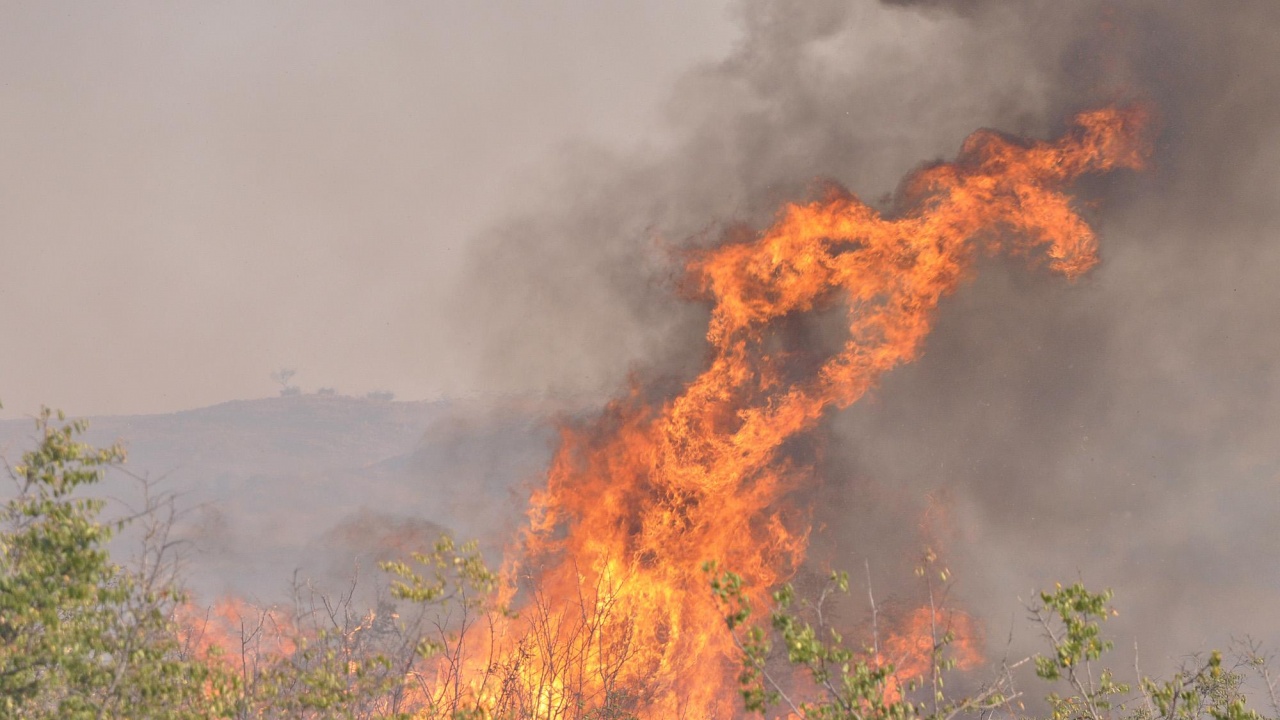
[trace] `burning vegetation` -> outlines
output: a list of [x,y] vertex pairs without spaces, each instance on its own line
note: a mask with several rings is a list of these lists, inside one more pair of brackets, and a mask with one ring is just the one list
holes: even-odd
[[[956,160],[924,168],[905,180],[891,212],[880,212],[834,185],[819,200],[782,207],[771,227],[687,254],[685,287],[710,309],[705,367],[680,392],[666,397],[638,383],[591,421],[563,426],[557,453],[499,572],[489,570],[474,543],[460,546],[447,537],[422,552],[380,564],[392,582],[373,610],[361,610],[355,586],[334,597],[297,582],[292,606],[264,608],[230,597],[205,610],[184,597],[171,560],[163,501],[147,502],[142,566],[132,569],[110,563],[101,547],[112,531],[95,520],[103,505],[67,497],[124,458],[121,449],[97,450],[74,440],[82,425],[56,426],[47,412],[38,421],[42,445],[9,470],[20,491],[4,511],[0,551],[0,684],[8,692],[1,717],[93,717],[94,708],[132,717],[499,718],[540,720],[730,718],[753,712],[796,718],[950,718],[1024,713],[1014,671],[1022,665],[1072,690],[1046,699],[1055,718],[1257,719],[1244,705],[1241,676],[1214,653],[1163,682],[1143,678],[1138,693],[1092,666],[1109,647],[1098,625],[1112,614],[1109,593],[1095,594],[1078,585],[1043,593],[1029,609],[1052,653],[998,665],[983,658],[983,627],[934,588],[949,573],[931,548],[917,570],[927,589],[927,604],[883,613],[869,594],[870,625],[846,626],[823,609],[831,593],[848,589],[848,577],[836,571],[818,599],[801,598],[788,582],[806,561],[812,515],[804,500],[818,470],[803,442],[829,412],[858,402],[887,371],[919,357],[939,303],[963,281],[981,255],[1012,254],[1072,280],[1097,264],[1097,237],[1066,193],[1082,176],[1143,168],[1152,149],[1152,112],[1142,104],[1085,111],[1056,141],[1023,140],[983,130],[967,138]],[[841,340],[826,353],[789,335],[791,325],[819,315],[840,318]],[[944,674],[987,666],[995,674],[963,694],[944,690]],[[1276,685],[1258,648],[1246,644],[1237,654],[1274,694]],[[50,576],[68,585],[63,595],[42,592]]]
[[[411,680],[390,707],[434,716],[469,708],[493,717],[581,718],[611,707],[641,718],[724,718],[741,713],[742,654],[751,643],[725,629],[726,601],[744,621],[804,562],[809,530],[807,509],[790,498],[810,481],[815,469],[799,454],[788,452],[788,442],[815,429],[826,412],[857,402],[884,373],[919,356],[939,300],[956,288],[981,253],[1011,253],[1073,279],[1097,263],[1097,236],[1073,208],[1066,189],[1083,174],[1142,169],[1150,147],[1150,112],[1138,105],[1083,112],[1057,141],[1025,141],[982,130],[966,140],[957,160],[923,169],[904,182],[894,213],[882,214],[836,186],[817,201],[786,206],[759,236],[690,253],[687,285],[711,306],[707,367],[675,397],[654,400],[638,385],[590,424],[565,427],[544,487],[532,496],[528,520],[499,575],[488,575],[471,555],[455,556],[451,545],[419,557],[420,569],[395,562],[397,597],[422,605],[451,598],[461,604],[453,615],[435,623],[438,640],[425,652],[395,661]],[[881,698],[892,705],[927,679],[937,682],[941,647],[949,645],[950,664],[969,669],[980,664],[979,631],[967,614],[930,603],[876,629],[859,661],[879,672]],[[827,358],[784,342],[782,328],[805,314],[843,312],[846,338]],[[244,618],[243,608],[219,607],[202,630],[222,635],[221,652],[248,681],[244,646],[226,618]],[[260,651],[267,628],[289,625],[264,612],[250,634]],[[353,637],[375,622],[336,623],[326,631]],[[733,571],[722,578],[707,575],[714,566]],[[804,696],[802,679],[785,683]],[[709,580],[719,583],[720,596],[708,591]]]
[[[795,496],[814,479],[813,461],[790,444],[816,429],[825,414],[860,400],[885,372],[919,357],[939,301],[957,288],[981,254],[1010,253],[1073,279],[1097,263],[1097,238],[1065,193],[1083,175],[1144,168],[1151,141],[1149,109],[1133,104],[1081,113],[1059,140],[1033,142],[982,130],[966,140],[956,160],[921,169],[903,184],[893,212],[883,214],[837,186],[815,201],[785,206],[768,229],[688,254],[686,287],[711,307],[706,368],[673,397],[659,397],[637,384],[592,422],[565,427],[543,487],[532,496],[527,521],[498,574],[486,569],[476,549],[444,540],[429,552],[382,565],[396,580],[376,611],[357,612],[353,592],[333,599],[299,587],[292,614],[227,599],[206,612],[186,603],[171,605],[178,632],[169,653],[204,668],[190,679],[238,717],[303,716],[334,706],[359,716],[545,718],[728,718],[785,701],[794,717],[911,716],[919,692],[932,696],[934,717],[1011,707],[1010,672],[963,702],[940,705],[943,669],[979,667],[981,630],[970,616],[937,602],[873,621],[871,634],[847,646],[816,604],[817,628],[789,611],[796,599],[787,581],[804,562],[810,533],[809,510]],[[844,339],[827,357],[786,340],[788,323],[819,313],[843,314]],[[1049,634],[1059,654],[1043,674],[1072,668],[1076,613],[1103,615],[1102,606],[1061,601],[1065,635]],[[792,670],[770,658],[769,628],[783,639]],[[773,606],[767,625],[752,609]],[[932,555],[919,572],[936,573]],[[1061,598],[1044,595],[1045,609]]]
[[[1057,139],[1034,140],[983,129],[967,137],[955,159],[916,170],[879,209],[832,183],[811,201],[785,204],[762,230],[726,232],[718,243],[684,251],[679,291],[707,309],[704,362],[673,392],[637,381],[591,420],[563,424],[554,456],[498,571],[489,569],[476,546],[449,539],[379,566],[389,583],[367,609],[353,585],[335,596],[296,581],[291,604],[266,607],[231,596],[206,607],[181,593],[161,504],[148,504],[143,561],[137,569],[113,564],[103,547],[113,532],[96,518],[103,505],[68,496],[124,457],[119,447],[100,451],[75,441],[79,424],[58,427],[47,413],[38,420],[42,444],[9,471],[19,490],[0,517],[0,717],[468,718],[567,720],[767,717],[931,720],[1026,716],[1018,673],[1058,683],[1044,705],[1056,720],[1257,720],[1244,704],[1243,669],[1251,666],[1279,716],[1275,681],[1256,645],[1238,647],[1234,669],[1215,653],[1198,659],[1165,682],[1140,676],[1136,690],[1094,665],[1111,646],[1100,635],[1112,598],[1075,585],[1041,593],[1027,610],[1049,645],[1046,655],[999,661],[985,644],[986,628],[945,594],[948,572],[931,541],[918,568],[927,601],[886,607],[868,589],[866,622],[829,612],[829,600],[849,587],[848,576],[835,571],[816,597],[806,597],[790,584],[808,560],[823,419],[862,400],[887,372],[920,358],[942,299],[957,290],[984,256],[1010,256],[1071,281],[1098,264],[1098,238],[1071,192],[1080,180],[1119,171],[1143,171],[1153,154],[1154,109],[1132,103],[1080,112]],[[944,682],[950,670],[962,670],[958,693]],[[822,343],[805,332],[821,325]]]
[[[987,599],[1031,574],[1001,565],[1013,557],[1058,573],[1076,551],[1059,538],[1083,527],[1112,576],[1136,577],[1142,610],[1194,610],[1192,622],[1142,621],[1123,630],[1167,630],[1153,662],[1229,613],[1266,605],[1275,580],[1219,584],[1221,564],[1254,574],[1271,559],[1254,526],[1273,521],[1274,461],[1274,339],[1261,332],[1275,303],[1274,189],[1277,59],[1275,0],[1251,0],[1226,13],[1212,3],[883,0],[869,3],[738,4],[747,34],[728,58],[683,77],[668,158],[623,163],[572,181],[604,188],[564,212],[479,236],[456,322],[486,327],[474,365],[502,371],[501,393],[528,380],[597,374],[613,393],[625,358],[667,374],[662,384],[640,376],[591,416],[563,422],[517,528],[504,528],[502,565],[488,565],[477,544],[435,537],[442,526],[363,511],[317,552],[345,571],[354,547],[380,554],[377,572],[335,593],[295,575],[292,597],[275,605],[231,595],[208,604],[184,592],[173,500],[150,493],[120,522],[90,488],[124,459],[123,446],[96,448],[77,440],[85,426],[42,412],[33,449],[7,468],[13,492],[0,495],[0,718],[379,718],[449,720],[724,720],[741,717],[936,720],[1051,717],[1055,720],[1262,720],[1244,701],[1254,690],[1280,719],[1280,684],[1259,644],[1191,657],[1166,680],[1144,676],[1135,651],[1115,674],[1104,663],[1112,594],[1057,584],[1023,605],[1043,654],[998,645],[985,603],[951,594],[944,502],[913,524],[920,488],[955,490],[975,541],[966,571],[995,566]],[[1099,239],[1085,200],[1108,180],[1159,166],[1117,218],[1108,272],[1084,290],[1101,307],[1137,307],[1078,327],[1049,322],[1023,345],[991,350],[1010,316],[984,311],[929,338],[946,300],[996,256],[1037,276],[1033,291],[975,288],[988,308],[1044,301],[1029,317],[1052,320],[1053,292],[1099,265]],[[889,400],[920,404],[915,413],[870,420],[860,415],[877,385],[950,335],[963,338],[997,385],[932,401],[939,388],[982,386],[951,363],[926,364]],[[919,537],[918,595],[870,587],[849,601],[850,578],[823,553],[873,538],[868,555]],[[953,157],[912,171],[889,197],[871,204],[836,182],[793,202],[812,172],[838,176],[852,188],[884,186],[921,147],[948,154],[965,131],[988,123],[1036,138],[979,129]],[[1054,396],[1014,389],[1005,374],[1031,345],[1079,374],[1057,381]],[[655,272],[636,237],[689,236],[711,218],[749,215],[752,226],[692,238]],[[1216,487],[1225,457],[1258,476],[1233,498]],[[872,497],[833,482],[841,463],[890,489]],[[129,523],[142,551],[133,564],[116,563],[107,545]],[[886,436],[927,412],[931,421],[898,445]],[[457,516],[490,502],[493,494],[454,482],[475,498]],[[916,449],[940,440],[953,446],[912,465]],[[1122,426],[1155,415],[1172,417],[1165,430]],[[1141,514],[1155,495],[1178,515]],[[290,370],[278,371],[281,395],[297,395]],[[877,24],[879,5],[915,6]],[[1127,394],[1122,413],[1098,397]],[[600,312],[565,320],[575,304]],[[1150,451],[1150,464],[1114,461]],[[470,443],[477,454],[506,437]],[[888,574],[912,574],[895,556]],[[210,521],[211,536],[238,532]],[[1003,440],[973,451],[975,437]]]
[[[918,356],[940,298],[954,290],[980,252],[1023,254],[1072,279],[1097,263],[1097,236],[1072,207],[1065,187],[1086,173],[1141,169],[1149,150],[1149,112],[1140,105],[1082,113],[1066,136],[1053,142],[1015,140],[986,130],[969,137],[956,161],[924,169],[905,181],[896,212],[887,217],[837,187],[819,201],[786,206],[758,237],[694,253],[688,264],[692,287],[712,304],[707,368],[676,397],[649,403],[640,387],[615,403],[591,426],[565,429],[544,489],[533,495],[529,525],[503,572],[508,602],[518,610],[533,599],[546,605],[540,629],[519,614],[472,647],[479,658],[463,672],[478,705],[498,701],[483,680],[496,663],[536,690],[531,709],[535,717],[568,717],[579,702],[607,698],[611,685],[646,688],[636,705],[640,718],[730,717],[738,704],[733,642],[723,629],[721,609],[707,593],[703,562],[714,561],[745,578],[744,598],[757,606],[803,562],[809,529],[804,509],[787,502],[788,493],[803,485],[813,470],[786,453],[786,442],[815,428],[827,409],[846,407],[861,398],[883,373]],[[776,341],[779,328],[795,316],[834,309],[846,312],[847,338],[838,353],[823,359]],[[545,631],[547,647],[573,648],[582,608],[609,607],[603,638],[628,638],[626,667],[610,671],[611,653],[592,647],[574,648],[573,659],[524,651],[523,639]],[[910,649],[911,637],[886,642]],[[906,668],[921,661],[908,657],[899,662]]]

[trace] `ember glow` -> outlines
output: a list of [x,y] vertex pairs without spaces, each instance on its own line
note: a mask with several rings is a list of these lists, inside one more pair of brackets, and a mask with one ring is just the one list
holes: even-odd
[[[1073,279],[1097,264],[1097,236],[1073,208],[1065,188],[1083,174],[1142,168],[1149,151],[1149,114],[1141,105],[1084,112],[1065,136],[1053,142],[1015,140],[986,130],[967,138],[956,161],[923,169],[907,180],[895,213],[888,217],[838,188],[819,201],[782,207],[773,225],[746,242],[733,242],[693,254],[687,266],[691,284],[712,306],[707,367],[674,398],[648,403],[640,387],[614,403],[590,426],[565,429],[544,488],[532,497],[529,523],[504,571],[519,616],[474,645],[474,696],[483,704],[494,692],[478,679],[497,664],[516,672],[530,689],[525,700],[538,717],[565,717],[621,688],[644,687],[637,712],[644,718],[729,717],[737,702],[732,644],[700,567],[708,559],[745,576],[757,605],[804,560],[809,528],[804,511],[785,497],[804,484],[813,470],[786,453],[785,443],[813,429],[830,408],[845,408],[863,396],[884,372],[919,357],[939,300],[957,287],[981,252],[1023,255]],[[836,353],[817,359],[778,342],[776,334],[789,317],[834,310],[846,313],[847,339]],[[903,627],[886,649],[903,668],[920,662],[919,628]],[[930,610],[925,607],[910,623],[928,628]]]

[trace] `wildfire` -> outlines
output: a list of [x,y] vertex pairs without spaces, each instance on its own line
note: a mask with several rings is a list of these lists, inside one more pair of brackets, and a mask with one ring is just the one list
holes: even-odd
[[[694,287],[714,304],[707,336],[711,351],[708,367],[677,396],[658,405],[645,402],[639,389],[615,403],[590,427],[565,429],[544,489],[535,494],[517,560],[506,567],[506,579],[539,605],[537,628],[523,616],[494,633],[509,644],[497,660],[539,689],[534,700],[537,717],[560,717],[623,686],[647,688],[637,702],[642,718],[730,716],[736,695],[728,658],[732,648],[699,566],[710,558],[744,575],[757,601],[803,560],[809,526],[782,501],[808,471],[782,451],[785,442],[813,428],[829,407],[843,408],[861,398],[883,373],[918,356],[940,298],[954,290],[979,252],[1008,252],[1040,260],[1072,279],[1097,263],[1097,236],[1073,208],[1063,189],[1082,174],[1141,168],[1149,152],[1147,111],[1136,106],[1083,112],[1065,137],[1051,142],[1015,140],[986,130],[967,138],[956,161],[923,169],[906,182],[897,214],[888,218],[841,189],[818,201],[784,206],[773,225],[751,240],[697,252],[687,265]],[[816,364],[779,345],[772,336],[788,316],[842,308],[847,316],[848,337],[840,351]],[[610,613],[595,636],[627,637],[627,663],[618,665],[603,644],[582,646],[584,608],[607,602]],[[908,673],[921,649],[904,640],[894,659]],[[512,640],[542,633],[537,652]],[[924,610],[911,623],[953,622]],[[928,637],[908,628],[902,638]]]
[[254,664],[268,657],[287,657],[297,649],[295,642],[296,633],[288,616],[275,608],[259,608],[244,600],[233,596],[225,596],[206,609],[192,602],[183,603],[176,610],[175,622],[184,651],[194,657],[219,662],[239,676],[243,676],[251,671]]
[[[528,522],[503,570],[502,601],[517,608],[514,616],[493,616],[450,648],[436,668],[452,701],[483,706],[496,717],[579,718],[590,708],[620,703],[645,720],[730,717],[738,707],[734,647],[701,568],[708,559],[745,577],[749,599],[756,606],[804,560],[810,527],[804,510],[785,501],[814,471],[786,443],[813,429],[830,408],[844,408],[862,397],[884,372],[918,357],[940,299],[955,289],[980,253],[1012,252],[1074,279],[1097,263],[1097,236],[1072,207],[1065,188],[1082,174],[1141,168],[1150,151],[1147,110],[1134,106],[1083,112],[1066,135],[1055,141],[1022,141],[984,130],[969,136],[955,161],[922,169],[905,181],[895,214],[883,215],[840,188],[818,201],[785,206],[758,237],[693,253],[686,264],[691,288],[711,305],[707,368],[673,398],[651,403],[640,386],[612,404],[590,425],[564,428],[544,486],[532,496]],[[978,629],[967,615],[925,606],[888,631],[876,659],[896,666],[896,684],[927,674],[938,636],[950,633],[952,657],[960,668],[978,663]],[[847,339],[831,356],[814,358],[811,349],[789,348],[779,336],[786,323],[805,314],[842,311],[846,317]],[[436,704],[425,682],[408,695],[419,708]],[[215,613],[223,624],[237,625],[232,608]]]
[[978,649],[981,634],[975,620],[961,611],[941,608],[920,607],[913,611],[903,620],[899,629],[887,638],[876,658],[877,662],[890,664],[894,669],[885,689],[885,701],[892,702],[900,699],[904,686],[926,684],[934,667],[935,648],[940,648],[942,638],[947,635],[952,639],[946,645],[947,654],[954,667],[963,670],[972,669],[982,663],[982,655]]

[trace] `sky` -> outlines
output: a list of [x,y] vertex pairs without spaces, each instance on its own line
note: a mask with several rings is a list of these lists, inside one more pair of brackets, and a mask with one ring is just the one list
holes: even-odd
[[275,393],[271,371],[292,367],[303,390],[331,387],[354,394],[387,389],[406,399],[486,394],[487,384],[461,371],[449,318],[457,299],[458,270],[472,237],[515,207],[565,146],[619,148],[662,141],[662,110],[678,74],[726,54],[735,34],[723,2],[422,2],[226,2],[0,3],[0,294],[0,418],[32,414],[43,404],[86,415],[166,412]]

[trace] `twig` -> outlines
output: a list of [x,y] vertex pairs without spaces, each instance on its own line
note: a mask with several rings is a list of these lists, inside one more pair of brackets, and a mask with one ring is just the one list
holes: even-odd
[[1134,644],[1134,662],[1135,678],[1142,696],[1145,708],[1149,716],[1154,716],[1155,711],[1148,694],[1142,686],[1143,676],[1139,667],[1139,657],[1138,642],[1135,637]]
[[872,622],[873,650],[876,657],[879,658],[878,627],[878,612],[872,589],[871,573],[870,572],[869,559],[864,558],[864,562],[867,576],[867,586],[868,596],[872,613]]

